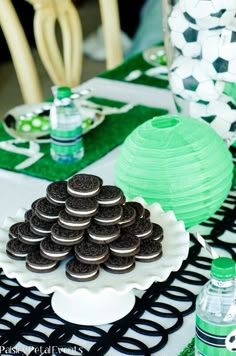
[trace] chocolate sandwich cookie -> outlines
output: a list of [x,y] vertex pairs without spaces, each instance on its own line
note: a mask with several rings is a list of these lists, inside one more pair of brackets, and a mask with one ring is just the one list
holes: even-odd
[[98,203],[102,206],[107,206],[105,207],[117,205],[123,203],[123,197],[124,199],[123,193],[119,187],[109,185],[105,185],[103,186],[102,186],[97,198]]
[[122,216],[119,222],[120,227],[126,227],[131,225],[135,222],[136,216],[136,212],[134,208],[130,205],[125,204],[122,206],[123,210]]
[[22,223],[23,225],[23,222],[17,222],[19,223],[14,223],[14,224],[10,226],[8,234],[8,236],[10,239],[14,239],[19,237],[19,227]]
[[26,222],[29,221],[30,221],[31,217],[35,214],[33,210],[34,209],[30,209],[26,211],[24,215],[24,218]]
[[123,257],[112,255],[111,254],[109,258],[102,266],[107,272],[116,273],[118,274],[125,273],[129,272],[133,270],[135,266],[135,260],[134,256],[127,257]]
[[123,229],[126,231],[133,235],[134,235],[142,239],[148,238],[152,233],[152,224],[149,220],[143,219],[139,219],[133,224]]
[[126,232],[121,232],[121,234],[119,238],[113,242],[109,244],[109,248],[113,255],[122,256],[126,257],[127,256],[132,256],[136,254],[139,250],[140,243],[140,239],[137,237]]
[[68,180],[67,187],[68,192],[73,196],[78,197],[85,198],[89,198],[97,195],[99,192],[102,185],[102,179],[94,175],[82,174],[77,174]]
[[102,244],[98,244],[84,239],[83,241],[76,245],[74,249],[76,258],[84,263],[99,264],[104,262],[108,259],[109,255],[109,249],[107,245]]
[[40,198],[39,198],[34,201],[33,202],[31,205],[31,209],[32,209],[34,213],[36,209],[36,205],[40,199],[44,198],[42,197]]
[[72,249],[71,246],[64,246],[57,244],[56,243],[52,241],[50,237],[45,238],[40,244],[40,249],[42,256],[51,260],[53,260],[57,261],[66,259],[70,254]]
[[133,207],[135,209],[136,213],[136,220],[140,220],[139,219],[144,217],[145,213],[145,209],[142,204],[138,202],[133,202],[134,201],[130,202],[126,202],[126,205],[129,206]]
[[28,254],[26,258],[26,268],[32,272],[41,273],[45,273],[50,272],[54,270],[58,267],[58,261],[54,261],[47,258],[43,257],[39,249],[36,250]]
[[149,219],[150,221],[150,211],[147,209],[145,209],[143,218],[145,219]]
[[52,203],[46,198],[42,198],[36,203],[36,207],[35,211],[38,216],[43,219],[50,221],[55,221],[58,219],[59,215],[59,213],[63,208],[62,206],[56,205]]
[[93,222],[89,227],[87,231],[91,240],[99,244],[109,243],[117,239],[120,235],[120,228],[117,224],[115,225],[99,225]]
[[104,207],[100,206],[95,216],[94,215],[94,220],[97,224],[104,225],[108,225],[117,224],[120,220],[122,216],[122,207],[119,205],[115,205],[117,206]]
[[31,230],[30,223],[28,222],[23,222],[19,227],[19,240],[24,243],[27,244],[34,245],[38,245],[46,236],[47,235],[42,235],[36,234]]
[[80,242],[83,238],[84,230],[73,230],[67,229],[61,226],[57,223],[54,223],[51,230],[51,237],[53,241],[54,242],[60,245],[71,246],[76,244]]
[[19,239],[15,238],[13,239],[12,239],[7,242],[6,251],[7,255],[11,258],[17,260],[25,260],[28,254],[33,251],[36,247],[35,246],[22,243]]
[[71,260],[66,264],[66,276],[70,279],[74,281],[84,281],[89,281],[93,280],[97,278],[99,273],[99,265],[95,264],[90,264],[86,263],[86,264],[79,261],[75,258]]
[[76,230],[82,230],[87,228],[90,224],[91,218],[89,217],[80,217],[74,216],[68,213],[64,210],[63,210],[59,213],[59,217],[58,222],[62,227],[69,229]]
[[84,217],[90,217],[96,214],[98,208],[98,204],[96,199],[94,198],[81,198],[71,197],[66,200],[65,206],[65,210],[70,214],[75,216]]
[[154,239],[156,241],[161,242],[163,239],[163,229],[159,224],[153,223],[152,222],[153,228],[152,233],[150,237]]
[[50,201],[55,204],[62,205],[64,205],[66,200],[69,196],[69,194],[67,190],[67,182],[65,181],[56,181],[58,182],[54,182],[48,185],[46,192],[47,198]]
[[31,217],[30,222],[29,220],[31,230],[36,234],[41,235],[47,236],[50,235],[51,231],[51,228],[54,222],[42,219],[35,214]]
[[162,255],[162,247],[160,243],[156,241],[151,238],[146,238],[148,239],[141,240],[140,244],[140,248],[139,252],[135,255],[135,259],[140,262],[152,262],[158,260]]

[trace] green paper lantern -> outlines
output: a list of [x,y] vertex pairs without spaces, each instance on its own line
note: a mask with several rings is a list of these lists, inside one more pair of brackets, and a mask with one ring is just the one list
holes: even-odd
[[173,210],[179,220],[183,220],[187,229],[209,218],[221,206],[231,187],[233,175],[233,162],[232,157],[225,143],[209,125],[203,121],[178,115],[166,115],[153,118],[136,128],[126,139],[119,152],[115,168],[116,185],[122,189],[129,200],[138,196],[143,197],[149,205],[155,202],[159,202],[164,210]]

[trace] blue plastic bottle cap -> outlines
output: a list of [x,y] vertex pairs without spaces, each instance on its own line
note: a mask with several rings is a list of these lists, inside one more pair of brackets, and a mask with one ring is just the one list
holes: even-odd
[[220,257],[218,258],[213,260],[211,267],[211,273],[212,277],[217,279],[220,280],[226,280],[234,278],[235,274],[236,274],[235,267],[235,263],[231,258],[225,257]]

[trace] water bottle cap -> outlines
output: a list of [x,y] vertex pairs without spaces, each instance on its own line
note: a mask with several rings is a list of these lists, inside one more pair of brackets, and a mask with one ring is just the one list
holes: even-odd
[[61,99],[70,97],[72,93],[70,88],[68,87],[58,87],[57,90],[56,95],[58,99]]
[[211,266],[211,273],[212,277],[221,280],[228,280],[234,278],[235,274],[235,263],[231,258],[225,257],[221,257],[214,259]]

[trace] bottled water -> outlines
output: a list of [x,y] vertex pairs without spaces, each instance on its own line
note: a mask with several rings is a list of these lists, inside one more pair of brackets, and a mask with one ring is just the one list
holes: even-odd
[[212,261],[211,272],[211,278],[209,282],[207,282],[198,296],[196,302],[196,325],[195,348],[195,356],[221,356],[236,355],[236,298],[234,278],[235,278],[235,263],[232,259],[224,257],[220,257]]
[[56,161],[60,163],[72,163],[76,161],[81,160],[84,154],[84,150],[82,136],[82,120],[81,115],[71,98],[71,89],[68,87],[58,87],[56,90],[53,104],[50,111],[51,135],[51,146],[50,151],[52,158]]

